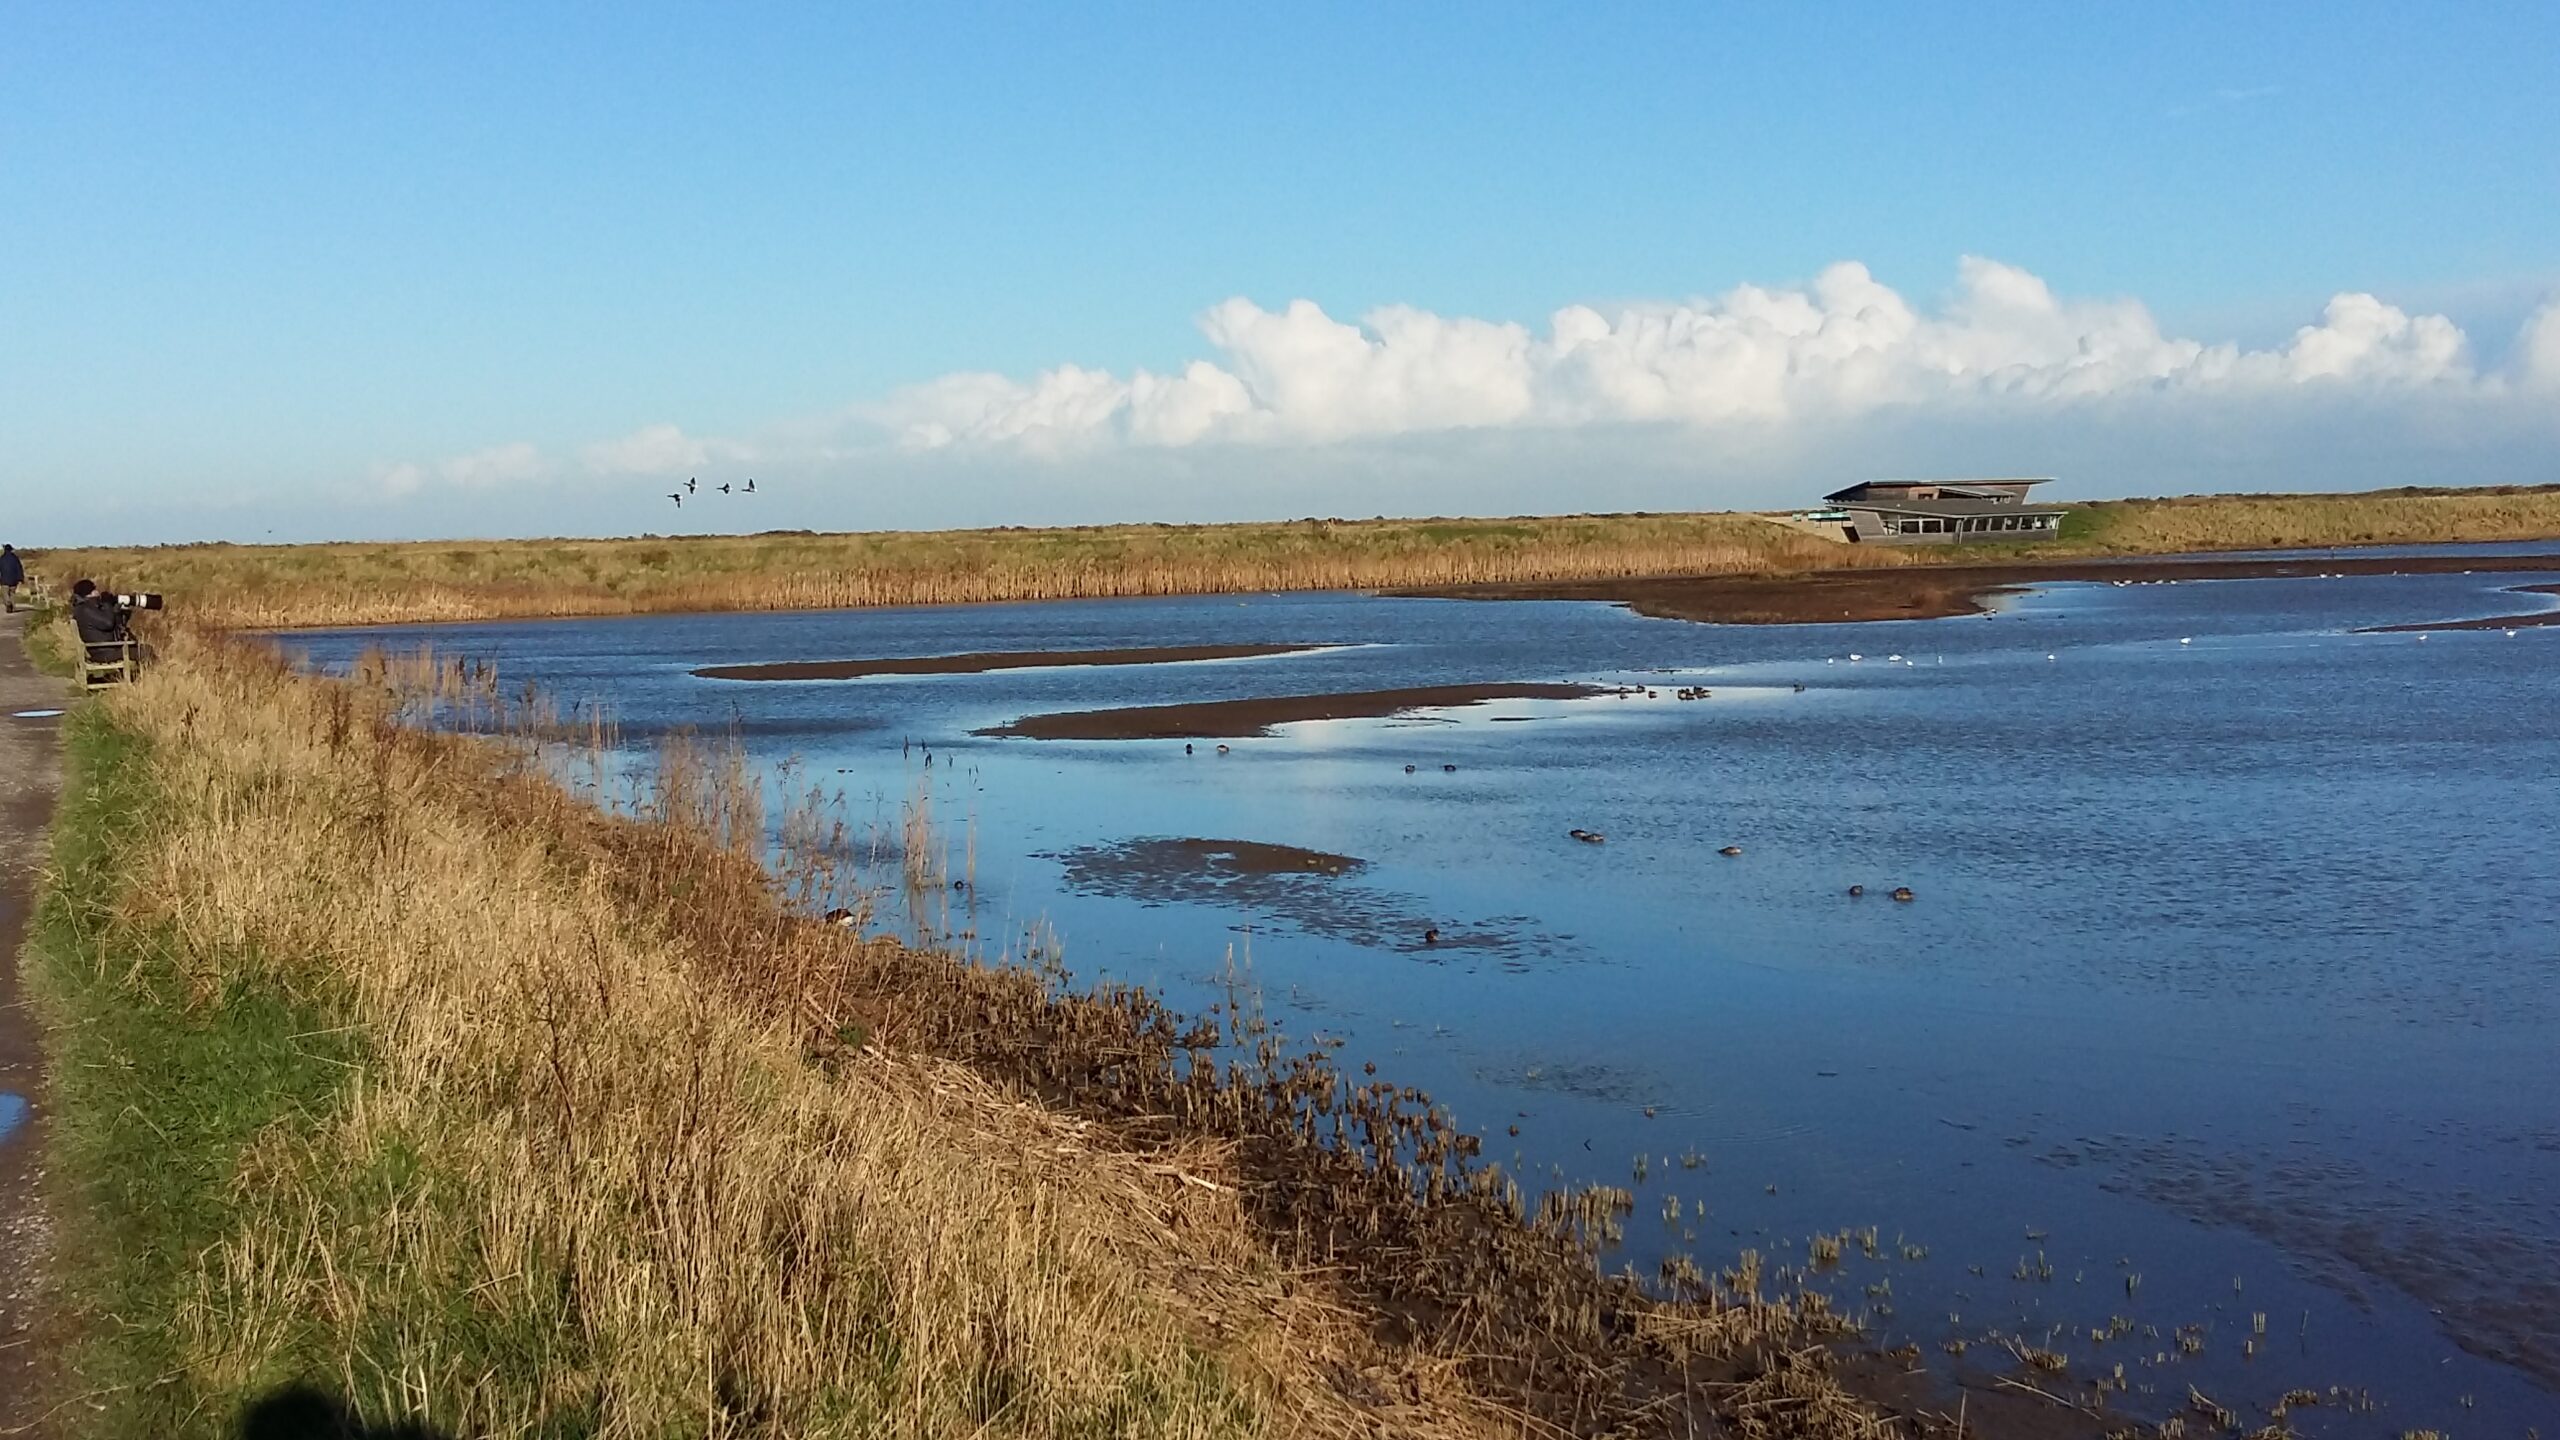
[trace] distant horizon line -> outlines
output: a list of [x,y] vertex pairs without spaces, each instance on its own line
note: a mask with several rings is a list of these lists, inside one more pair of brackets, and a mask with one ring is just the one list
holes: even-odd
[[[830,530],[790,527],[754,531],[640,532],[609,534],[481,535],[424,536],[401,539],[326,539],[287,541],[194,540],[148,543],[14,544],[21,556],[110,551],[159,551],[201,549],[302,549],[343,546],[596,544],[943,534],[1075,533],[1116,530],[1198,531],[1310,524],[1361,525],[1523,521],[1664,519],[1721,516],[1785,516],[1802,506],[1763,508],[1465,513],[1282,516],[1222,521],[1115,520],[1075,524],[1018,524]],[[2351,491],[2284,490],[2192,491],[2048,501],[2048,505],[2077,506],[2252,499],[2346,500],[2393,495],[2412,497],[2560,492],[2560,480],[2530,484],[2420,485],[2383,486]],[[1966,483],[1960,480],[1899,477],[1850,483]]]

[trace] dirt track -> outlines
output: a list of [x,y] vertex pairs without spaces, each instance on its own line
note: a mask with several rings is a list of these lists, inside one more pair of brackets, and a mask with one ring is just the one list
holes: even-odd
[[2078,581],[2185,581],[2347,575],[2560,571],[2560,555],[2386,557],[2328,554],[2279,559],[2080,560],[1958,566],[1918,565],[1781,575],[1753,574],[1463,587],[1387,592],[1395,595],[1476,600],[1575,600],[1615,602],[1646,616],[1723,624],[1788,624],[1936,618],[1985,612],[1990,596],[2033,584]]
[[16,718],[18,712],[66,705],[62,683],[34,672],[25,659],[19,632],[22,615],[0,622],[0,1434],[35,1435],[46,1360],[40,1316],[51,1233],[41,1194],[44,1100],[42,1057],[35,1020],[24,1004],[19,950],[48,840],[48,828],[59,781],[59,721]]

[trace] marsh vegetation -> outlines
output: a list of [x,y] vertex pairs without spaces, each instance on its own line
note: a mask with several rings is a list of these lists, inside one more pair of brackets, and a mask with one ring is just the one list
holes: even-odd
[[2560,487],[2406,490],[2345,495],[2223,496],[2088,502],[2073,511],[2057,543],[1896,549],[1841,545],[1743,513],[1597,515],[1492,519],[1313,519],[1221,525],[1123,525],[1044,529],[475,541],[285,546],[216,544],[30,552],[29,563],[46,576],[109,575],[122,584],[168,592],[200,619],[234,628],[311,627],[523,617],[831,608],[1190,594],[1450,586],[1723,574],[1790,574],[1856,567],[1936,565],[2003,555],[2027,559],[2312,546],[2534,539],[2560,535]]
[[[43,922],[40,990],[62,1046],[62,1176],[75,1191],[72,1383],[97,1405],[96,1433],[210,1434],[281,1385],[315,1384],[359,1413],[476,1434],[1199,1434],[1512,1433],[1526,1420],[1580,1432],[1725,1419],[1747,1435],[1881,1435],[1879,1413],[1833,1381],[1820,1341],[1843,1329],[1813,1297],[1770,1298],[1740,1272],[1661,1295],[1593,1263],[1630,1203],[1622,1190],[1530,1200],[1422,1095],[1383,1081],[1356,1081],[1274,1033],[1248,995],[1195,1022],[1123,987],[1071,991],[1053,966],[980,966],[808,919],[845,838],[814,812],[773,815],[730,757],[678,740],[644,776],[599,780],[609,811],[559,784],[593,734],[467,664],[373,663],[340,682],[297,677],[266,652],[178,633],[153,677],[80,712],[61,867]],[[475,717],[497,740],[424,732],[402,719]],[[769,834],[800,838],[768,869]]]

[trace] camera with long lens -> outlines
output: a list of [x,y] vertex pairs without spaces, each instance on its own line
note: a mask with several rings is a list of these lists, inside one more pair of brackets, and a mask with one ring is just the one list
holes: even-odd
[[147,611],[157,611],[164,608],[164,595],[153,592],[116,593],[111,599],[118,609],[124,611],[142,610]]

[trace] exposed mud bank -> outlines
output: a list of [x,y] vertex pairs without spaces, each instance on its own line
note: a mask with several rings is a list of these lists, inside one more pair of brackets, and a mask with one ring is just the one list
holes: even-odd
[[1724,624],[1790,624],[1938,618],[1986,612],[1992,596],[2037,584],[2063,582],[2163,582],[2323,576],[2560,571],[2560,555],[2376,557],[2321,554],[2297,558],[2234,560],[2059,561],[1957,566],[1920,565],[1779,575],[1749,574],[1626,580],[1472,586],[1388,592],[1400,596],[1481,600],[1584,600],[1616,603],[1651,617]]
[[1323,875],[1340,876],[1363,868],[1366,862],[1356,857],[1267,842],[1194,838],[1139,840],[1117,847],[1110,854],[1129,875],[1151,879],[1204,874],[1215,876]]
[[1249,911],[1279,925],[1380,950],[1432,961],[1486,961],[1517,973],[1529,960],[1584,959],[1570,939],[1546,932],[1529,916],[1466,917],[1441,914],[1421,897],[1367,883],[1362,878],[1370,863],[1351,856],[1264,842],[1224,839],[1147,837],[1053,853],[1069,886],[1080,891],[1135,900],[1145,905],[1210,904]]
[[[2517,615],[2371,627],[2357,633],[2397,633],[2445,630],[2500,629],[2528,628],[2560,624],[2560,607]],[[2505,593],[2560,596],[2560,583],[2511,587]]]
[[982,736],[1057,739],[1213,739],[1268,735],[1273,727],[1299,721],[1382,717],[1419,709],[1458,707],[1508,699],[1574,699],[1607,693],[1603,687],[1579,684],[1535,683],[1491,683],[1273,697],[1041,714],[972,732]]
[[1256,657],[1304,652],[1327,647],[1308,643],[1186,646],[1052,651],[976,652],[935,656],[759,663],[701,667],[690,672],[700,678],[745,681],[793,681],[836,680],[885,675],[971,674],[1005,669],[1159,664]]

